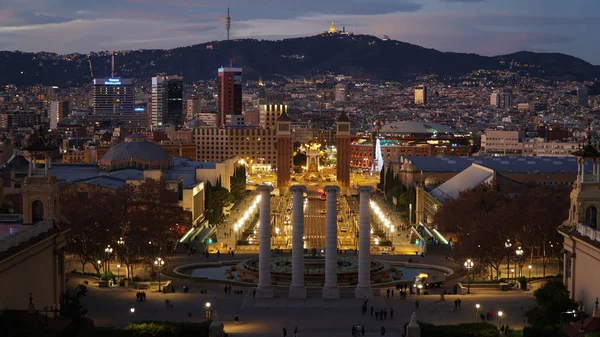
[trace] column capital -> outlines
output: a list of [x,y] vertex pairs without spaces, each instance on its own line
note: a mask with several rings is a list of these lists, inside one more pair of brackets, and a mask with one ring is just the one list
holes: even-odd
[[373,193],[373,189],[374,190],[372,186],[359,186],[357,189],[358,192],[361,193]]
[[257,187],[257,191],[262,192],[268,191],[269,193],[273,191],[274,189],[272,185],[266,184],[261,184]]
[[294,193],[295,192],[303,192],[301,193],[307,192],[307,187],[304,185],[293,185],[290,187],[290,191]]
[[327,192],[334,192],[339,193],[340,191],[340,190],[339,186],[335,185],[328,185],[324,187],[324,191]]

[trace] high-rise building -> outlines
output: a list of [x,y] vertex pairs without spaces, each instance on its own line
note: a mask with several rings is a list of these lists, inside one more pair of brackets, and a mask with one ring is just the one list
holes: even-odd
[[511,109],[513,105],[513,99],[512,90],[506,90],[502,92],[500,99],[500,107],[505,110],[511,110]]
[[186,102],[186,118],[187,120],[191,120],[196,119],[201,110],[201,102],[199,97],[192,97],[194,98],[189,98]]
[[57,128],[59,122],[65,118],[69,113],[69,101],[53,101],[50,105],[49,113],[50,123],[50,128],[53,130]]
[[226,115],[242,115],[242,68],[222,68],[224,67],[218,69],[218,108],[217,127],[222,127],[226,125]]
[[587,87],[579,87],[581,88],[577,88],[577,95],[578,105],[583,106],[588,106],[588,92]]
[[161,74],[152,78],[152,127],[159,128],[168,124],[176,126],[182,125],[184,121],[183,100],[183,78],[179,76],[168,76]]
[[336,85],[335,92],[335,100],[339,102],[345,102],[347,99],[347,85],[343,83],[340,83]]
[[129,121],[134,111],[134,103],[135,91],[131,79],[117,78],[97,78],[93,80],[93,114],[96,119],[125,122]]
[[493,106],[498,107],[500,103],[500,97],[499,93],[495,92],[491,94],[490,99],[490,105]]
[[417,104],[423,105],[427,105],[427,87],[424,85],[419,85],[414,87],[414,103]]
[[288,106],[284,104],[259,104],[259,127],[269,129],[274,128],[276,123],[279,116],[288,111]]

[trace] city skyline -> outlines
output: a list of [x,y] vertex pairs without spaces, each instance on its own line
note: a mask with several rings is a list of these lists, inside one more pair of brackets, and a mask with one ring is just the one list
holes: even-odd
[[[597,48],[600,38],[591,33],[600,25],[598,18],[587,14],[598,12],[600,4],[589,0],[578,0],[567,3],[557,0],[507,1],[499,2],[488,0],[446,0],[360,1],[339,1],[290,3],[270,0],[255,0],[247,3],[233,0],[231,4],[231,39],[246,38],[275,39],[313,35],[326,30],[332,20],[340,28],[345,26],[348,31],[390,38],[444,51],[498,55],[524,50],[540,52],[559,52],[579,57],[593,64],[600,64],[600,55]],[[86,0],[75,3],[67,0],[5,0],[0,8],[0,50],[43,51],[65,53],[110,50],[166,49],[226,39],[225,18],[227,14],[227,2],[176,0],[138,0],[93,2]]]

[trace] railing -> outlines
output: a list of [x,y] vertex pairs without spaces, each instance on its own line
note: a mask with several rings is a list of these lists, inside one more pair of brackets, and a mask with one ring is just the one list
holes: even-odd
[[12,235],[10,235],[4,238],[0,238],[0,252],[4,252],[11,248],[16,246],[42,234],[50,230],[54,227],[52,219],[51,220],[43,221],[36,224],[27,229]]
[[598,241],[600,242],[600,231],[597,230],[593,228],[580,223],[578,223],[577,226],[577,230],[580,234],[589,238],[593,240]]
[[0,222],[18,222],[22,221],[22,214],[0,214]]

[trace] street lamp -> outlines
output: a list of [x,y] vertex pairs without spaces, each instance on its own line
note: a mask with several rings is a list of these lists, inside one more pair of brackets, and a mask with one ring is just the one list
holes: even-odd
[[109,271],[110,269],[110,255],[112,254],[113,250],[114,249],[109,246],[111,245],[108,245],[106,249],[105,247],[106,258],[107,262],[107,266],[106,270]]
[[468,289],[467,294],[470,294],[470,287],[471,279],[469,279],[468,273],[469,271],[473,270],[473,279],[474,277],[474,271],[473,267],[474,265],[474,261],[470,259],[467,259],[467,261],[465,261],[464,265],[468,272],[467,272],[468,285]]
[[131,307],[133,308],[130,308],[131,316],[131,322],[133,325],[134,320],[134,316],[135,308]]
[[160,272],[162,266],[164,265],[165,261],[159,257],[154,261],[154,264],[158,270],[158,289],[159,293],[161,291],[161,287]]
[[502,324],[503,320],[503,313],[502,311],[498,311],[498,315],[500,318],[500,324],[504,325]]
[[510,249],[512,246],[512,242],[511,244],[510,239],[506,239],[508,240],[505,243],[505,247],[507,250],[507,278],[510,278],[509,267],[510,269]]
[[117,280],[119,277],[120,273],[120,269],[121,265],[119,264],[117,264],[117,271],[118,269],[117,276]]
[[97,260],[98,268],[98,270],[100,270],[101,264],[101,260]]
[[479,314],[480,304],[477,304],[475,305],[476,309],[476,323],[480,322],[479,321]]
[[[513,275],[513,278],[516,278],[515,271],[515,269],[513,268],[511,268],[510,271]],[[509,277],[510,279],[510,274]]]
[[518,258],[519,267],[519,271],[520,275],[518,276],[522,276],[522,257],[524,252],[520,245],[517,250],[515,252]]
[[205,305],[206,315],[206,319],[207,321],[210,320],[210,315],[211,317],[210,310],[211,304],[210,302],[206,302]]
[[529,273],[529,279],[531,279],[531,273],[532,265],[528,265]]

